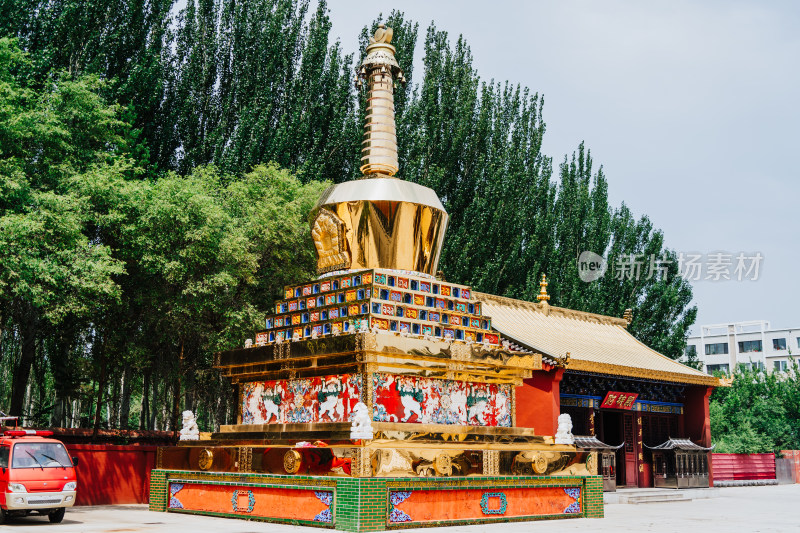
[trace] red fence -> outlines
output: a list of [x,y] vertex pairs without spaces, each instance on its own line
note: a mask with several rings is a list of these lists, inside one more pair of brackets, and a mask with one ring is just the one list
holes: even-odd
[[793,467],[794,473],[794,479],[800,482],[800,450],[782,450],[781,452],[785,458],[791,461]]
[[715,481],[744,480],[759,480],[776,479],[776,475],[775,458],[774,454],[735,454],[713,453],[712,456],[713,476]]
[[157,446],[132,446],[65,444],[71,456],[78,457],[79,463],[77,467],[78,490],[76,505],[98,505],[147,503],[149,499],[150,470],[154,468]]

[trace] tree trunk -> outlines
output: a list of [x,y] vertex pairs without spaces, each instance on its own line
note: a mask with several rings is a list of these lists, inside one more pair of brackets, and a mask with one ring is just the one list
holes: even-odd
[[149,400],[150,384],[150,379],[151,371],[149,370],[145,372],[143,382],[143,389],[141,405],[141,410],[139,428],[141,430],[145,430],[150,429],[149,420],[150,422],[150,404]]
[[[36,338],[38,326],[38,318],[34,309],[27,304],[23,303],[25,310],[20,314],[21,348],[21,356],[20,361],[14,371],[12,385],[10,408],[10,415],[23,417],[23,411],[26,393],[32,365],[35,358],[36,348]],[[19,424],[23,423],[22,417]]]
[[58,397],[54,393],[54,405],[50,420],[50,425],[53,427],[64,427],[63,423],[64,413],[64,400]]
[[219,426],[227,423],[227,411],[230,395],[230,386],[222,376],[219,375],[217,385],[219,391],[216,409],[216,413],[214,427],[214,431],[219,431]]
[[106,385],[106,364],[102,342],[102,336],[98,335],[100,339],[99,343],[96,338],[98,354],[100,358],[100,373],[98,386],[97,401],[95,408],[94,425],[94,429],[92,437],[92,441],[96,441],[100,425],[102,410],[103,392]]
[[158,400],[159,395],[158,382],[157,378],[154,376],[152,376],[152,391],[153,389],[150,417],[149,429],[155,430],[156,424],[157,415],[159,411]]
[[173,405],[170,430],[174,431],[178,431],[180,409],[181,387],[181,377],[183,370],[184,348],[184,344],[183,339],[181,339],[180,350],[178,362],[178,369],[174,383]]
[[109,384],[109,395],[110,401],[108,405],[107,426],[110,429],[119,427],[120,399],[120,381],[112,377]]
[[123,373],[122,392],[119,420],[119,425],[120,429],[128,429],[129,427],[130,403],[132,390],[131,386],[132,374],[132,368],[130,364],[127,364]]

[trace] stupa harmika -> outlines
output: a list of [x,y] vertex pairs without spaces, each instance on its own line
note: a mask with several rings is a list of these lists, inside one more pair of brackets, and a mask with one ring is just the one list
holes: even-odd
[[[371,39],[357,78],[369,88],[362,154],[362,178],[330,187],[318,202],[311,230],[318,257],[318,279],[289,287],[249,347],[217,354],[216,366],[233,382],[239,402],[238,422],[202,439],[159,450],[157,470],[152,473],[150,509],[295,523],[355,531],[370,531],[401,527],[565,517],[602,517],[602,476],[598,475],[597,452],[576,448],[564,419],[558,428],[561,375],[582,360],[567,353],[568,343],[545,352],[526,338],[525,313],[532,313],[540,319],[570,319],[611,330],[625,344],[638,343],[624,330],[625,320],[560,309],[549,305],[544,279],[539,303],[521,302],[473,292],[468,286],[442,281],[436,274],[448,216],[434,190],[396,178],[398,169],[393,94],[394,83],[405,80],[391,44],[392,30],[381,26]],[[693,380],[705,388],[713,383],[704,376],[650,351],[662,366],[652,372]],[[504,328],[491,321],[495,312],[503,317]]]

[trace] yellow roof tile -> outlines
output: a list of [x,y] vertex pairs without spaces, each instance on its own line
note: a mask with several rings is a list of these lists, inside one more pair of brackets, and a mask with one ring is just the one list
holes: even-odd
[[483,303],[483,314],[491,317],[493,328],[512,341],[538,352],[554,357],[563,357],[569,352],[570,358],[569,369],[668,381],[696,384],[718,386],[718,379],[682,364],[653,350],[639,341],[626,330],[626,321],[622,319],[551,306],[545,303],[536,303],[475,292],[474,297]]

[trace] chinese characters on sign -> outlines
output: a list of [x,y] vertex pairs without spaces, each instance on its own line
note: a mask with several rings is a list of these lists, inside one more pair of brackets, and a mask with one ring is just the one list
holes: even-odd
[[631,410],[638,396],[638,393],[627,393],[623,392],[609,391],[600,406],[602,408],[609,408]]
[[715,252],[706,254],[696,253],[682,253],[661,256],[640,254],[629,254],[607,259],[594,253],[586,251],[579,256],[578,263],[579,275],[583,281],[589,282],[597,280],[608,271],[613,278],[619,280],[649,280],[653,278],[667,280],[671,277],[679,276],[689,281],[758,281],[764,257],[760,252],[746,253]]

